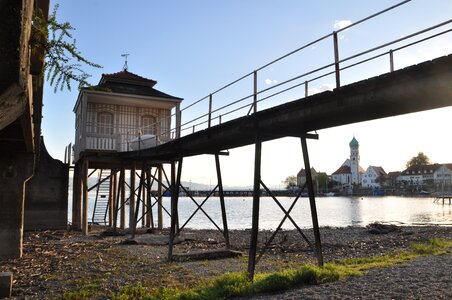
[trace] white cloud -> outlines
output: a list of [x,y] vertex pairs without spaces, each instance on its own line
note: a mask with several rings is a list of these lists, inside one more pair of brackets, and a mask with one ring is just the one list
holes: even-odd
[[344,28],[352,24],[352,21],[350,20],[337,20],[335,21],[333,26],[334,30],[339,30]]
[[278,82],[277,80],[273,80],[268,78],[265,80],[265,84],[270,85],[279,83]]
[[331,91],[332,90],[335,88],[335,84],[331,83],[321,84],[318,88],[313,88],[308,90],[308,94],[311,95],[312,95],[329,90]]

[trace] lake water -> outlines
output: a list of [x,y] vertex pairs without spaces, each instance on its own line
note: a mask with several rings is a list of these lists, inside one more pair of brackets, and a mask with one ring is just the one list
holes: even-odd
[[[342,227],[351,226],[364,226],[373,222],[393,222],[402,225],[414,225],[435,224],[452,226],[452,205],[445,205],[433,203],[433,198],[423,197],[421,198],[386,196],[384,197],[320,197],[316,198],[319,226],[326,226]],[[252,197],[240,198],[236,197],[225,198],[225,202],[229,229],[242,229],[251,228],[252,206]],[[284,214],[271,197],[261,197],[259,229],[275,229],[281,221]],[[290,214],[300,227],[305,228],[312,227],[312,222],[308,197],[302,197],[298,201]],[[220,205],[218,197],[212,197],[202,207],[221,228],[222,224]],[[196,206],[190,198],[181,197],[179,201],[179,211],[180,225],[182,226],[196,208]],[[198,212],[185,227],[197,229],[214,229],[215,227],[202,212]],[[285,197],[277,198],[287,210],[295,198]],[[163,206],[170,212],[170,197],[164,197]],[[171,221],[168,215],[164,210],[164,227],[168,227]],[[291,222],[287,219],[281,228],[288,229],[293,229]],[[94,201],[90,198],[89,215],[91,217]],[[196,202],[201,203],[205,198],[195,197]],[[157,221],[156,204],[154,210],[154,220]],[[69,210],[69,221],[72,214]],[[128,219],[128,210],[125,215]]]

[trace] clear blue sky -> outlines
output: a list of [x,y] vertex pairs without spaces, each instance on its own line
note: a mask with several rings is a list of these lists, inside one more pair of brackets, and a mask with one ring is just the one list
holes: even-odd
[[[97,84],[102,73],[112,73],[120,71],[123,65],[122,53],[129,53],[129,71],[158,81],[156,88],[170,94],[184,98],[184,107],[231,81],[292,50],[333,31],[338,21],[354,22],[399,2],[386,0],[374,1],[306,1],[268,1],[264,0],[234,1],[160,1],[79,0],[75,1],[52,1],[51,6],[59,2],[58,19],[70,22],[76,29],[74,33],[78,47],[85,57],[103,66],[101,70],[86,68],[91,75],[90,83]],[[357,124],[319,131],[320,141],[310,141],[311,163],[317,170],[333,173],[349,155],[348,143],[354,134],[360,143],[361,164],[365,169],[370,165],[382,166],[387,172],[403,169],[405,162],[420,151],[424,151],[435,163],[452,162],[450,133],[452,109],[448,108],[433,111]],[[452,11],[452,2],[440,0],[414,0],[376,20],[340,33],[340,56],[344,57],[449,19]],[[48,150],[54,157],[62,159],[65,146],[74,140],[74,115],[72,111],[79,91],[53,93],[53,88],[45,84],[43,132]],[[263,181],[276,187],[286,176],[296,174],[303,165],[299,140],[289,138],[263,144]],[[330,39],[300,56],[264,71],[259,76],[259,87],[264,88],[269,83],[282,82],[291,75],[331,62],[333,56]],[[253,147],[231,150],[230,156],[222,158],[225,185],[252,185]],[[448,34],[430,43],[396,54],[396,69],[452,52],[452,35]],[[184,180],[203,183],[215,183],[214,160],[210,157],[187,158],[182,176]],[[386,59],[343,73],[344,84],[389,71]],[[311,86],[310,93],[333,87],[334,79],[328,78]],[[287,101],[304,95],[299,89],[286,96]],[[205,112],[205,106],[192,114]],[[250,85],[241,89],[253,89]]]

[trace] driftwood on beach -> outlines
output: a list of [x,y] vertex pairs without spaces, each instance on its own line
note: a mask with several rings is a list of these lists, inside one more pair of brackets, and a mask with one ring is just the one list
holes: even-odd
[[398,231],[401,229],[397,226],[392,224],[387,224],[376,222],[374,223],[368,224],[366,227],[368,232],[372,234],[386,234],[392,232]]

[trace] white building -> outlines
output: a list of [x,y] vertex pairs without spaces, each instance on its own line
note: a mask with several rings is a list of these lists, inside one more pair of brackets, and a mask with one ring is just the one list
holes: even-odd
[[435,184],[436,185],[442,187],[442,186],[447,187],[451,187],[452,185],[452,164],[444,164],[439,167],[438,167],[433,174],[433,180]]
[[338,183],[342,184],[343,186],[347,186],[351,185],[351,176],[350,161],[351,160],[347,159],[346,160],[332,175],[332,181]]
[[409,186],[419,186],[433,183],[435,171],[439,168],[439,164],[433,164],[431,165],[415,165],[410,167],[403,171],[397,178],[397,182],[402,183]]
[[370,166],[369,166],[366,171],[362,176],[362,179],[361,186],[367,188],[380,188],[382,185],[382,183],[387,175],[387,174],[382,167]]
[[[171,131],[171,126],[175,127],[180,126],[180,119],[179,106],[182,99],[164,93],[154,88],[156,81],[139,76],[125,70],[112,74],[103,74],[99,83],[96,87],[83,88],[80,92],[73,111],[76,115],[74,155],[75,162],[79,159],[81,153],[85,151],[110,151],[114,152],[129,151],[132,139],[145,135],[149,136],[154,135],[156,140],[156,144],[167,142],[172,138],[171,134],[178,133]],[[171,115],[176,115],[172,121]],[[171,109],[176,109],[173,114]]]
[[332,174],[332,180],[337,183],[341,184],[344,188],[354,186],[352,185],[357,185],[361,184],[361,179],[364,172],[363,168],[359,166],[360,157],[359,152],[359,144],[355,137],[349,142],[350,152],[350,158],[346,159],[342,165]]

